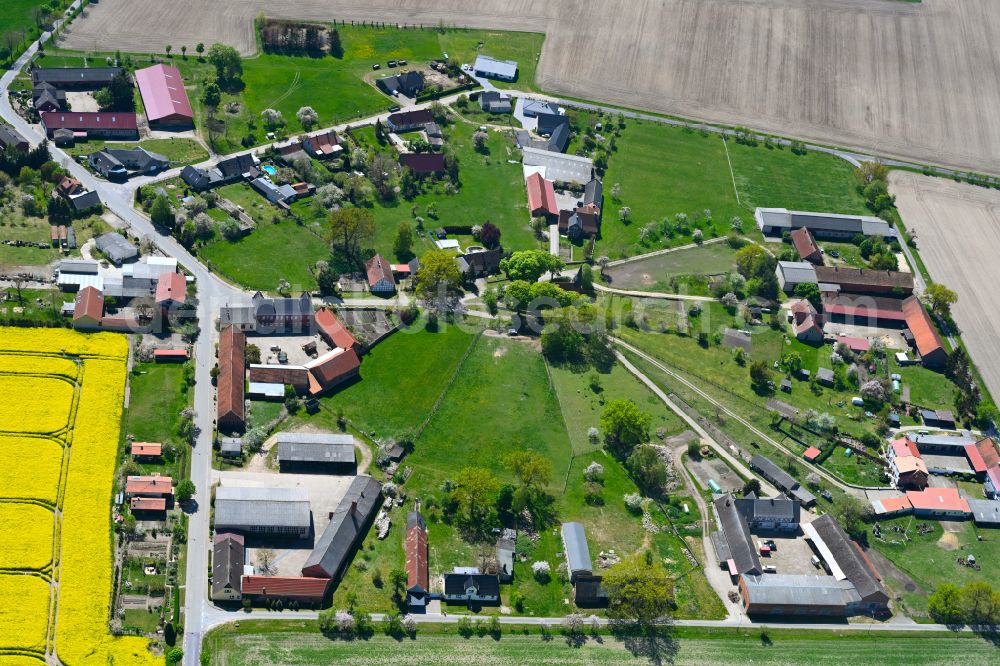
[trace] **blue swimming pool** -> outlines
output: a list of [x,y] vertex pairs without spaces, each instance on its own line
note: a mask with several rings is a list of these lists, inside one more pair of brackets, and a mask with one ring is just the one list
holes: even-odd
[[265,165],[261,168],[268,174],[272,176],[276,174],[276,170],[277,171],[275,167],[271,165]]

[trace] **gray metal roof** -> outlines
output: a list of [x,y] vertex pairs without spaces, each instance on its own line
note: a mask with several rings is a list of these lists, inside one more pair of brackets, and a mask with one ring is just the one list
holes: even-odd
[[888,223],[877,217],[801,211],[792,211],[782,208],[756,208],[755,215],[760,228],[767,227],[789,229],[806,228],[814,232],[830,231],[828,232],[886,236],[890,237],[894,235],[892,229]]
[[130,258],[138,256],[138,248],[127,240],[124,236],[115,232],[110,232],[97,237],[95,241],[97,248],[108,256],[114,262],[119,263]]
[[875,575],[857,547],[838,523],[827,513],[812,521],[811,526],[833,556],[840,569],[857,590],[862,599],[868,600],[872,595],[887,603],[889,597],[885,589]]
[[754,547],[747,522],[738,510],[734,498],[727,494],[718,497],[713,501],[720,527],[732,558],[739,573],[762,573],[758,555]]
[[826,368],[818,368],[817,373],[817,378],[820,380],[828,381],[832,381],[836,378],[832,369]]
[[797,575],[763,574],[743,576],[750,604],[782,606],[802,606],[806,607],[825,606],[843,606],[860,601],[860,596],[850,581],[839,581],[832,576],[814,575]]
[[593,169],[593,161],[589,158],[573,155],[569,155],[531,147],[522,148],[523,156],[523,165],[528,166],[540,166],[546,169],[544,176],[547,180],[573,182],[584,186],[592,179]]
[[223,486],[216,489],[215,514],[215,522],[217,530],[223,527],[238,529],[242,527],[284,527],[307,528],[312,524],[307,490],[299,488],[274,488]]
[[278,441],[278,461],[292,462],[327,463],[337,463],[354,464],[355,456],[353,441],[349,443],[321,442],[308,442]]
[[968,499],[967,502],[972,513],[974,523],[978,525],[985,525],[996,526],[1000,525],[1000,501],[996,500],[976,499]]
[[574,522],[562,523],[562,536],[566,558],[570,572],[592,571],[592,565],[584,528],[582,524]]
[[333,578],[339,574],[349,554],[356,543],[364,537],[364,532],[381,501],[381,484],[370,476],[356,476],[326,528],[318,540],[303,567],[303,575],[309,575]]
[[66,259],[59,262],[58,269],[61,274],[67,273],[84,274],[89,274],[94,275],[98,274],[98,262],[90,260],[80,260]]
[[785,282],[790,282],[794,284],[811,282],[816,284],[817,280],[814,264],[806,262],[797,262],[779,261],[777,265],[777,269],[783,277]]
[[484,55],[478,55],[475,61],[474,71],[495,75],[499,77],[511,79],[515,78],[517,74],[517,62],[508,60],[500,60]]
[[936,447],[941,446],[963,447],[968,444],[973,444],[976,440],[970,437],[962,436],[932,435],[917,435],[914,439],[918,447],[918,451],[920,445],[932,446]]
[[790,521],[798,522],[800,513],[800,502],[780,497],[761,499],[750,499],[744,498],[735,500],[736,508],[747,521],[752,519]]
[[751,460],[751,466],[757,469],[762,474],[782,490],[789,490],[797,485],[797,481],[768,458],[760,455],[754,455]]

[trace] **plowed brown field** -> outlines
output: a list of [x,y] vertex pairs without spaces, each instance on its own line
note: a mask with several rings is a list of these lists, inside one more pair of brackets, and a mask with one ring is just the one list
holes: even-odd
[[68,47],[95,50],[162,50],[164,45],[227,42],[250,54],[254,45],[250,19],[261,10],[274,17],[389,21],[537,31],[548,34],[537,75],[540,87],[552,92],[753,128],[922,161],[1000,173],[1000,4],[995,0],[925,0],[918,4],[884,0],[507,0],[103,0],[72,26],[63,43]]

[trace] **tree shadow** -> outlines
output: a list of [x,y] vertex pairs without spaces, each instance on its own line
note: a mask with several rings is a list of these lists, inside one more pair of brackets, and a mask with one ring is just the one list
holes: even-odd
[[680,644],[673,635],[672,627],[666,624],[652,625],[637,625],[613,620],[610,626],[613,634],[633,656],[646,658],[653,664],[657,665],[674,663],[679,650]]

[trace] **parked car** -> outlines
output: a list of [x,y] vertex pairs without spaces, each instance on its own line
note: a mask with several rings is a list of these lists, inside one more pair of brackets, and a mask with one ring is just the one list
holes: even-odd
[[407,64],[408,64],[406,60],[400,60],[396,63],[400,66],[407,66]]
[[381,67],[381,65],[377,63],[372,65],[372,69],[375,70],[379,70]]
[[394,106],[390,106],[389,111],[392,112],[398,112],[401,110],[400,106],[396,105],[392,105]]
[[387,63],[390,68],[393,68],[397,66],[397,61],[395,60],[389,60],[388,63]]

